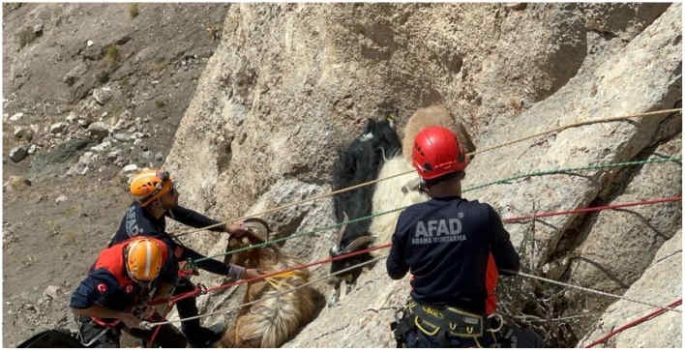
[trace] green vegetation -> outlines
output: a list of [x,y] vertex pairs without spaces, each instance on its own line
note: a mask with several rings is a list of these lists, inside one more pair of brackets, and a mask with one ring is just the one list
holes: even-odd
[[120,53],[118,47],[114,44],[112,44],[107,46],[104,50],[104,57],[105,61],[111,65],[115,64],[116,63],[120,60]]
[[155,104],[157,108],[161,108],[165,106],[165,104],[163,100],[157,100],[156,99]]
[[99,83],[104,84],[108,82],[110,78],[109,76],[109,72],[105,71],[100,71],[96,76],[97,79]]
[[131,4],[130,4],[128,9],[130,17],[132,18],[136,18],[139,14],[139,7],[138,3],[133,3]]

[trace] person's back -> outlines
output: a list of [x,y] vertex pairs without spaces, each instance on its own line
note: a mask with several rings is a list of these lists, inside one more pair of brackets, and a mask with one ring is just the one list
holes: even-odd
[[[70,306],[77,316],[80,337],[83,344],[95,347],[119,347],[119,341],[122,330],[126,330],[130,334],[146,341],[153,339],[153,332],[141,329],[141,320],[157,317],[153,309],[147,305],[148,301],[157,297],[165,284],[171,284],[160,276],[166,261],[171,260],[168,246],[160,240],[138,236],[104,249],[91,267],[86,278],[80,283],[71,296]],[[157,345],[164,347],[186,347],[185,337],[168,324],[161,328]]]
[[412,161],[422,181],[422,189],[431,196],[431,200],[411,206],[401,213],[392,240],[392,247],[386,263],[388,274],[393,279],[400,279],[409,271],[413,276],[411,298],[403,317],[392,326],[399,345],[410,347],[477,347],[494,345],[493,334],[486,324],[486,313],[491,313],[494,308],[494,287],[497,279],[496,268],[500,273],[509,275],[519,271],[519,258],[498,215],[490,205],[476,201],[469,201],[461,197],[461,183],[468,160],[455,135],[446,128],[434,126],[423,129],[415,138]]
[[[508,241],[508,236],[501,226],[501,221],[490,205],[454,197],[434,198],[424,203],[414,205],[406,209],[400,216],[393,239],[393,251],[387,263],[389,276],[399,278],[405,274],[407,268],[413,275],[411,296],[418,302],[456,306],[473,313],[484,314],[487,292],[485,279],[489,254],[494,249],[493,255],[499,269],[518,270],[518,257]],[[398,255],[395,251],[403,251],[405,255]]]

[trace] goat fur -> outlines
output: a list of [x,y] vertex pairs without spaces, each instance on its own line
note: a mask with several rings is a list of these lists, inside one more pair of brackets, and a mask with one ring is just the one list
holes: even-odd
[[[333,178],[333,189],[336,190],[372,180],[377,178],[379,170],[385,157],[399,152],[401,145],[392,120],[388,119],[379,121],[369,120],[363,134],[355,139],[347,148],[341,151],[334,165]],[[375,185],[369,185],[333,196],[334,214],[338,222],[344,221],[346,217],[353,219],[370,215],[372,210],[372,201]],[[336,256],[350,250],[349,245],[361,236],[369,235],[370,219],[347,224],[340,232],[340,237],[331,250],[331,256]],[[371,255],[366,254],[332,262],[330,272],[334,273],[346,267],[371,259]],[[352,283],[362,271],[361,268],[346,274],[348,282]],[[339,286],[340,278],[336,276],[331,282],[336,286],[336,291]]]
[[[372,201],[373,213],[383,212],[397,208],[423,202],[429,200],[429,196],[419,191],[417,187],[409,185],[413,183],[419,184],[413,181],[418,179],[418,174],[415,172],[401,176],[392,178],[378,183]],[[374,217],[370,227],[370,231],[375,238],[376,245],[384,244],[390,241],[394,232],[401,211],[397,211]],[[396,155],[384,163],[378,176],[379,179],[413,170],[413,166],[401,155]],[[381,252],[375,250],[374,254],[380,254]]]
[[[280,291],[265,281],[261,280],[247,285],[247,289],[242,303],[247,303],[261,298],[265,299],[252,305],[243,307],[239,312],[234,324],[224,335],[219,344],[223,347],[259,347],[274,348],[279,347],[298,333],[301,328],[313,319],[319,308],[316,303],[318,292],[309,286],[284,294],[278,295]],[[232,263],[241,265],[247,268],[255,268],[262,272],[278,271],[301,264],[298,260],[283,252],[276,246],[272,245],[265,247],[253,249],[234,254],[231,259]],[[310,274],[307,269],[295,271],[295,275],[289,277],[275,278],[283,287],[283,291],[291,288],[308,282]],[[241,246],[249,245],[258,242],[243,236],[242,240],[231,239],[229,243],[229,249],[235,249]]]
[[457,135],[459,141],[466,152],[470,153],[476,150],[475,146],[465,126],[451,115],[449,111],[442,105],[433,105],[428,107],[419,109],[410,117],[403,131],[402,148],[402,153],[406,160],[411,160],[414,141],[415,137],[423,128],[436,125],[445,127],[449,129]]

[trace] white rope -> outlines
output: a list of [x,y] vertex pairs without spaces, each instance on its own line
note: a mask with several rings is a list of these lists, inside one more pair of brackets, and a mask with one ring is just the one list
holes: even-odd
[[[673,108],[629,115],[602,118],[577,121],[573,123],[550,129],[524,137],[476,150],[467,154],[467,156],[472,156],[503,147],[548,134],[560,132],[567,129],[603,122],[609,122],[620,121],[632,118],[650,117],[669,113],[680,112],[683,108]],[[414,170],[410,170],[379,179],[375,179],[357,184],[351,186],[282,205],[254,214],[250,217],[258,217],[278,211],[304,203],[316,201],[342,193],[401,176],[417,172]],[[187,231],[169,232],[169,235],[176,238],[210,229],[233,222],[246,219],[247,215],[230,221],[219,222],[212,225]]]
[[366,265],[368,264],[388,257],[388,255],[384,255],[358,264],[336,272],[294,287],[288,290],[280,291],[275,294],[266,297],[233,307],[204,314],[180,319],[169,320],[161,322],[154,322],[146,323],[146,326],[153,327],[161,325],[187,321],[206,317],[218,314],[222,314],[261,302],[267,299],[287,294],[309,285],[328,279],[333,276],[341,274]]
[[[244,307],[249,306],[268,299],[290,293],[318,282],[329,279],[330,277],[338,275],[366,265],[373,262],[381,260],[389,256],[385,255],[358,264],[308,282],[284,291],[280,291],[273,295],[269,296],[240,305],[204,314],[186,318],[170,320],[159,322],[146,322],[146,327],[151,328],[162,325],[198,319],[218,314],[224,314]],[[683,314],[681,310],[676,309],[666,306],[662,306],[646,302],[593,289],[562,282],[521,272],[517,272],[506,270],[502,271],[518,275],[524,277],[538,280],[558,285],[592,293],[624,300],[635,303]]]
[[676,309],[666,306],[662,306],[618,295],[602,291],[557,281],[550,279],[529,274],[521,272],[516,272],[508,270],[502,270],[502,271],[518,275],[524,277],[538,280],[562,286],[579,290],[596,294],[609,297],[615,298],[623,300],[652,307],[659,308],[682,314],[681,310]]

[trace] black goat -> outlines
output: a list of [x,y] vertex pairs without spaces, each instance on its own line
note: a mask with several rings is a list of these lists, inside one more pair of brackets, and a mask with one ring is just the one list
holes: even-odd
[[[384,120],[376,121],[369,119],[362,135],[358,137],[345,149],[340,151],[337,161],[334,165],[333,182],[333,189],[337,190],[376,179],[384,160],[399,152],[401,145],[399,138],[394,128],[394,119],[390,117]],[[334,195],[333,201],[335,218],[339,222],[370,215],[372,210],[372,199],[375,188],[375,184]],[[348,224],[340,229],[338,239],[330,250],[330,255],[334,257],[368,247],[374,240],[369,231],[371,219]],[[330,303],[334,303],[338,296],[341,282],[345,280],[348,286],[348,292],[362,271],[362,267],[348,272],[342,276],[335,276],[328,282],[334,285],[335,291]],[[371,259],[371,254],[360,255],[332,262],[330,272],[334,273],[343,269]]]

